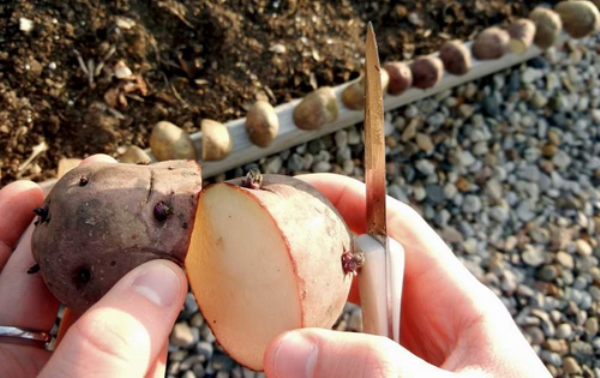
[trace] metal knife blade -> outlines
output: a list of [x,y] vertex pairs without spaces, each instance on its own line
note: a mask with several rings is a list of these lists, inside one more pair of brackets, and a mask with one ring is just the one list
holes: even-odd
[[366,41],[365,98],[366,102],[364,115],[365,119],[365,172],[367,207],[367,232],[373,236],[386,237],[386,214],[385,153],[384,128],[384,116],[383,95],[381,83],[380,66],[377,45],[372,25],[369,21]]

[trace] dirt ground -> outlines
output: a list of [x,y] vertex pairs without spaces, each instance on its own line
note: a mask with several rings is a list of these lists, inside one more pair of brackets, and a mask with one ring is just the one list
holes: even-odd
[[2,0],[0,6],[0,187],[21,177],[40,181],[55,175],[58,161],[63,157],[81,157],[100,152],[116,155],[118,147],[130,144],[146,147],[147,136],[153,124],[166,119],[190,132],[197,131],[201,118],[212,118],[223,122],[244,116],[246,107],[260,94],[266,95],[274,105],[299,97],[320,86],[337,85],[357,76],[360,72],[366,21],[372,21],[377,34],[382,60],[405,60],[435,51],[445,40],[453,38],[468,39],[484,27],[524,15],[539,1],[495,0],[364,1],[360,0],[311,1],[299,0],[235,0],[231,1],[185,0],[50,0],[46,1]]

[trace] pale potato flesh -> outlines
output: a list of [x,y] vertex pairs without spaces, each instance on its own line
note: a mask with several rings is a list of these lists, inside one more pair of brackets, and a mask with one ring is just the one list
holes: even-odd
[[300,327],[302,323],[302,312],[298,287],[288,245],[272,217],[262,205],[247,193],[229,186],[223,186],[216,190],[206,190],[197,210],[196,227],[186,262],[190,284],[205,319],[213,330],[219,342],[235,360],[255,370],[261,370],[265,347],[271,340],[283,331]]

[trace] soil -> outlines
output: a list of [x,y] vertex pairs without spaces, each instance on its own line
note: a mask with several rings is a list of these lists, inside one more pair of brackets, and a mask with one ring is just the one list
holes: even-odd
[[[24,0],[3,0],[0,8],[0,186],[21,178],[40,181],[55,175],[58,162],[62,157],[83,157],[97,152],[116,156],[119,146],[134,144],[145,148],[151,127],[160,120],[168,120],[191,132],[197,131],[202,118],[209,118],[223,122],[245,116],[246,108],[259,96],[265,96],[275,105],[300,97],[319,86],[338,85],[360,74],[366,22],[372,21],[377,35],[382,61],[405,60],[436,51],[446,39],[470,39],[483,28],[525,15],[540,1],[494,0],[365,1],[361,0],[312,1],[302,0],[243,0],[221,1],[199,0],[51,0],[40,2]],[[27,20],[33,21],[33,28],[27,32]]]

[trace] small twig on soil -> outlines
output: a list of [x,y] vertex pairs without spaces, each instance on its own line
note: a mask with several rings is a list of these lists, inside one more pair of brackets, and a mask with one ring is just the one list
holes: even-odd
[[92,59],[88,59],[88,82],[90,87],[92,87],[94,83],[95,67],[94,61]]
[[112,56],[116,51],[116,46],[114,45],[112,45],[109,49],[105,55],[102,59],[103,62],[105,62],[112,57]]
[[170,82],[167,77],[165,73],[161,71],[161,73],[166,83],[172,91],[175,98],[182,103],[182,105],[185,109],[189,108],[189,104],[183,99],[175,88]]
[[37,156],[43,152],[48,150],[48,146],[44,141],[39,144],[33,147],[32,152],[28,159],[23,162],[18,168],[18,172],[21,172],[25,170],[32,162]]
[[73,49],[74,52],[77,57],[78,62],[82,71],[88,76],[89,76],[89,73],[86,65],[81,55],[78,51],[79,50]]

